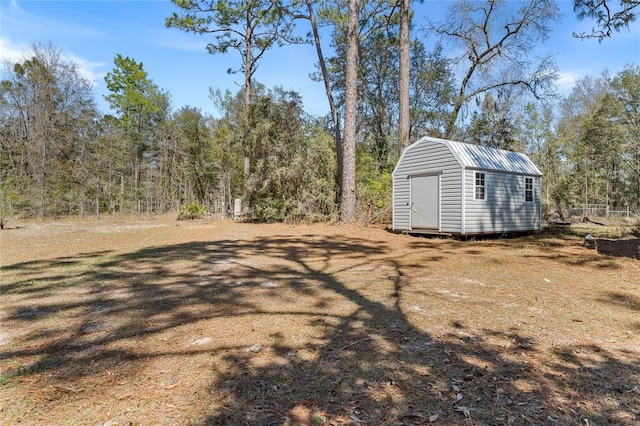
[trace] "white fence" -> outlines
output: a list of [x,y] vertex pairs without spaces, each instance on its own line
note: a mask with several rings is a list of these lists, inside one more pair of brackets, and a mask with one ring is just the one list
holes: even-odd
[[609,206],[605,204],[583,204],[579,205],[569,205],[569,217],[573,216],[592,217],[603,217],[608,218],[612,216],[621,217],[638,217],[637,213],[631,212],[628,206],[625,210],[611,210]]

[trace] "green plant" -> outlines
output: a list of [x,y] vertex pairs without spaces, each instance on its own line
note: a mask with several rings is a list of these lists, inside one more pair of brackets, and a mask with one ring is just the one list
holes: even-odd
[[178,220],[191,220],[200,219],[206,214],[207,210],[206,206],[195,201],[192,201],[183,205],[178,215]]
[[358,216],[360,221],[366,224],[379,223],[389,223],[391,220],[392,176],[390,172],[376,163],[375,159],[371,154],[361,151],[358,153],[357,174]]

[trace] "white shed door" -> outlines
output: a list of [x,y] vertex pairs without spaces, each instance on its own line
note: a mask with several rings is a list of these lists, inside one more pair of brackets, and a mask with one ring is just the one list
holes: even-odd
[[411,176],[411,229],[420,228],[439,229],[439,175],[425,175],[421,176]]

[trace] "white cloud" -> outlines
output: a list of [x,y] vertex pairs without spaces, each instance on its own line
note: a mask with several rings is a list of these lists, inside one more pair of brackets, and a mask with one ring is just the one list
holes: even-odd
[[14,63],[21,61],[25,55],[30,49],[29,45],[22,43],[17,44],[6,38],[0,36],[0,59],[4,61],[8,61]]
[[[105,71],[101,71],[107,64],[104,62],[97,62],[62,51],[62,57],[65,62],[72,62],[77,65],[78,74],[83,78],[89,81],[95,86],[99,86],[106,73]],[[31,51],[31,44],[23,43],[15,43],[11,40],[5,37],[0,37],[0,60],[12,63],[17,63],[25,60]]]
[[559,73],[559,78],[557,81],[558,88],[561,93],[567,93],[571,91],[574,87],[577,80],[585,76],[584,74],[572,71],[564,71]]
[[65,60],[74,62],[78,67],[78,72],[81,77],[91,82],[95,86],[99,86],[103,79],[106,74],[106,72],[99,70],[108,64],[104,62],[96,62],[83,58],[81,58],[72,54],[68,55],[64,55]]

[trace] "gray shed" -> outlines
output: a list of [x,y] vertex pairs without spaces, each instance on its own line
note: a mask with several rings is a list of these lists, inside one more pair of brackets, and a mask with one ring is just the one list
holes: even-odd
[[541,172],[525,154],[429,137],[424,137],[404,150],[393,172],[393,229],[399,231],[467,235],[533,231],[541,229]]

